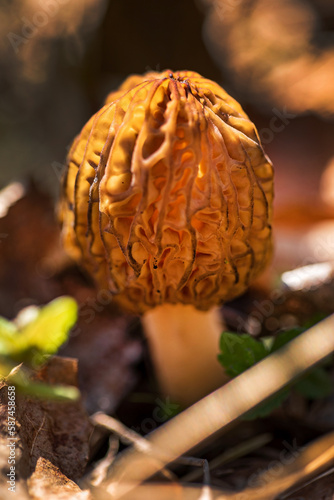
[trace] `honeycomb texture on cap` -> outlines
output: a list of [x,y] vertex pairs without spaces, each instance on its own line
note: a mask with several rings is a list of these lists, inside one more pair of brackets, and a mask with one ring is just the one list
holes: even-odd
[[186,71],[174,72],[168,70],[161,73],[150,72],[143,76],[135,75],[128,78],[119,89],[108,96],[105,106],[90,119],[74,142],[68,156],[68,167],[64,179],[59,211],[65,248],[94,278],[100,288],[111,290],[120,304],[137,314],[165,302],[191,304],[202,310],[240,295],[267,264],[271,254],[271,224],[273,189],[273,172],[271,163],[264,153],[255,127],[237,102],[217,84],[193,72]]

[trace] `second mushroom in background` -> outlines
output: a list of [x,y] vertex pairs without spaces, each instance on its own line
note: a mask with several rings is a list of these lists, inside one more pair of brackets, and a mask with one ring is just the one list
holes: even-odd
[[255,127],[237,102],[218,85],[194,72],[166,70],[128,78],[119,89],[108,96],[105,106],[90,119],[74,142],[68,157],[68,163],[59,210],[65,248],[93,277],[100,288],[111,290],[120,306],[141,316],[162,392],[186,406],[223,384],[226,378],[217,358],[223,325],[217,306],[243,293],[269,262],[272,250],[271,229],[273,186],[273,172],[271,163],[264,153]]

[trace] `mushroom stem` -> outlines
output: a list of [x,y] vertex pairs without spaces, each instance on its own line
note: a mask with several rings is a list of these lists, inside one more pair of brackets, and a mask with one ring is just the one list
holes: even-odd
[[208,311],[200,311],[191,305],[173,304],[163,304],[145,313],[142,320],[161,390],[174,401],[187,405],[191,404],[224,384],[228,379],[222,367],[219,363],[217,357],[219,350],[219,339],[224,327],[221,315],[218,307],[214,307]]

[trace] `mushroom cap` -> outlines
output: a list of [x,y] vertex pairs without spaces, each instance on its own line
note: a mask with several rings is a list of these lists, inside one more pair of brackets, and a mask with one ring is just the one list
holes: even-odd
[[64,247],[93,277],[99,286],[115,294],[115,300],[132,312],[139,313],[166,302],[192,304],[198,309],[206,310],[218,303],[232,299],[241,294],[268,263],[272,250],[271,229],[273,186],[273,166],[263,151],[256,128],[236,101],[217,84],[193,72],[167,70],[161,73],[150,72],[143,76],[135,75],[128,78],[117,91],[109,95],[104,106],[86,124],[70,149],[59,208]]

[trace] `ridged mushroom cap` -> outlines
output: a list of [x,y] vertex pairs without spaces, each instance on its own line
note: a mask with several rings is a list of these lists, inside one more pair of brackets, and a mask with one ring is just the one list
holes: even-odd
[[104,106],[90,119],[74,142],[68,156],[68,162],[59,209],[64,244],[67,250],[90,273],[101,288],[112,291],[117,301],[129,310],[139,314],[163,302],[191,304],[202,310],[240,295],[267,264],[271,254],[271,224],[273,189],[273,168],[263,150],[255,127],[237,102],[218,85],[194,72],[168,70],[161,73],[150,72],[143,76],[135,75],[128,78],[118,90],[109,95]]

